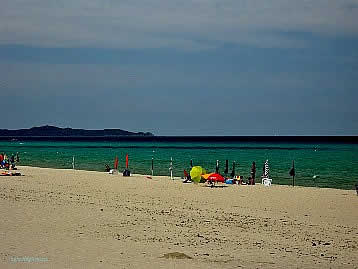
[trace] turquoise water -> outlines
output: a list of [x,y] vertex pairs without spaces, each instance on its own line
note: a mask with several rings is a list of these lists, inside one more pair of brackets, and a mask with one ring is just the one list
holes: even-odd
[[[12,142],[0,141],[0,151],[9,155],[13,153],[19,152],[21,165],[57,168],[72,168],[72,156],[75,156],[76,169],[104,171],[105,164],[109,164],[112,168],[116,154],[120,161],[119,165],[121,171],[125,166],[125,155],[129,153],[129,165],[132,173],[151,174],[151,161],[154,157],[154,175],[169,175],[170,158],[173,157],[174,176],[183,176],[183,169],[190,170],[190,160],[192,159],[194,165],[200,165],[209,171],[215,171],[216,160],[220,160],[220,172],[224,172],[225,160],[229,159],[229,172],[231,172],[232,161],[236,161],[236,174],[243,175],[246,179],[250,174],[251,162],[256,161],[258,179],[262,173],[262,167],[265,160],[269,160],[271,178],[275,184],[292,184],[292,179],[288,173],[292,164],[292,160],[295,160],[296,176],[296,185],[351,189],[358,180],[358,144],[318,144],[286,143],[248,143],[234,142],[226,143],[204,142],[110,142],[58,142],[28,141],[21,142],[17,141]],[[314,180],[313,175],[319,176]]]

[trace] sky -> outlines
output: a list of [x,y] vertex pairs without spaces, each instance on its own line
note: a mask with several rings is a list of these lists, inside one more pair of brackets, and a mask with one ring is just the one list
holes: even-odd
[[0,128],[14,129],[45,125],[91,129],[118,128],[131,131],[147,131],[160,135],[358,135],[358,0],[306,0],[298,1],[276,0],[265,1],[261,0],[140,0],[2,0],[0,6],[0,96],[2,116]]

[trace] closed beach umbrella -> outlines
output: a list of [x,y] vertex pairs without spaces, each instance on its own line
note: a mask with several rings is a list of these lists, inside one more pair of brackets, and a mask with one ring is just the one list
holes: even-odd
[[216,163],[216,173],[220,172],[219,171],[219,160],[217,160]]
[[126,169],[128,169],[129,165],[129,157],[127,153],[126,155]]
[[190,166],[192,169],[193,165],[193,160],[191,158],[190,162]]
[[233,165],[231,175],[232,178],[234,178],[235,174],[235,161],[233,161]]
[[154,174],[154,159],[152,156],[151,169],[152,177]]
[[291,177],[292,175],[292,184],[294,187],[295,183],[295,170],[294,161],[292,161],[292,167],[289,173],[290,175]]
[[114,165],[114,169],[118,169],[118,156],[115,157]]
[[252,179],[255,179],[256,175],[256,165],[254,161],[252,164],[251,171],[251,175]]
[[268,160],[266,160],[264,166],[264,178],[269,178],[269,167]]
[[289,173],[290,176],[294,177],[295,176],[295,172],[294,161],[292,163],[292,167]]
[[173,181],[174,180],[173,175],[173,161],[171,156],[169,171],[170,171],[170,177]]
[[229,170],[228,165],[228,160],[226,160],[225,167],[225,169],[224,173],[227,174]]

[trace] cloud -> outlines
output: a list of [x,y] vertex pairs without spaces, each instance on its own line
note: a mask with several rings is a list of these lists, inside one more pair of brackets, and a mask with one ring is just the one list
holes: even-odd
[[52,0],[3,0],[1,5],[0,18],[0,44],[18,44],[48,47],[95,47],[118,48],[175,48],[187,50],[196,50],[209,49],[229,43],[253,45],[263,47],[295,47],[305,46],[304,42],[285,35],[278,35],[274,32],[303,32],[332,36],[341,35],[356,36],[358,32],[356,25],[356,18],[358,17],[357,0],[312,0],[298,1],[276,0],[269,1],[253,0],[214,0],[166,1],[162,0],[140,1],[95,0],[91,1],[79,0],[75,1],[69,0],[60,1]]

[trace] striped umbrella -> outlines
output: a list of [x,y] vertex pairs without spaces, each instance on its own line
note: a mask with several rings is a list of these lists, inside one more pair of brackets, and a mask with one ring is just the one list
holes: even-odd
[[173,181],[174,180],[173,175],[173,161],[171,156],[169,171],[170,171],[170,177]]
[[269,178],[269,167],[268,160],[266,160],[264,166],[264,176],[263,174],[264,178]]

